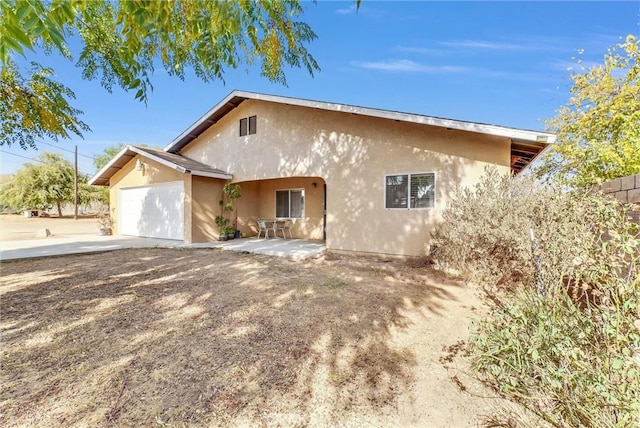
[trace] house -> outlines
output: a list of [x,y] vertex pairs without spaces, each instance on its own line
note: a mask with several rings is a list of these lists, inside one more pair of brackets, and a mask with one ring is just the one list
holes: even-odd
[[556,137],[548,133],[339,104],[240,91],[233,91],[161,150],[127,146],[90,180],[91,184],[109,186],[116,234],[168,238],[192,243],[218,240],[218,230],[213,220],[221,211],[220,201],[224,184],[229,180],[241,185],[243,196],[235,203],[236,211],[231,215],[239,230],[251,236],[256,233],[256,220],[262,218],[289,218],[294,238],[324,239],[328,250],[404,255],[424,255],[428,248],[430,233],[457,187],[474,185],[488,164],[516,174],[529,165]]

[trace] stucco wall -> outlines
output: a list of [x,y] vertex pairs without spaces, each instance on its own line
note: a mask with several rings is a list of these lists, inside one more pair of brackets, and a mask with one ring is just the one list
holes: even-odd
[[191,213],[192,223],[192,243],[213,241],[218,239],[219,232],[215,222],[215,217],[220,213],[219,202],[224,182],[221,180],[196,176],[191,176],[192,186],[192,209]]
[[[114,229],[114,234],[119,234],[118,225],[121,214],[119,204],[119,189],[176,181],[182,181],[184,185],[185,198],[184,209],[185,233],[184,231],[185,242],[192,243],[191,229],[192,225],[191,210],[191,176],[171,169],[154,161],[147,159],[138,155],[110,178],[110,207],[112,211],[112,215],[115,220]],[[136,159],[140,159],[144,164],[144,168],[139,171],[135,169]]]
[[[327,186],[327,248],[332,249],[410,255],[423,255],[428,247],[429,233],[458,185],[473,186],[487,165],[494,164],[509,172],[510,144],[509,139],[427,126],[253,100],[247,100],[182,150],[183,155],[232,173],[236,182],[291,177],[323,177]],[[436,173],[436,206],[432,209],[410,210],[387,210],[384,206],[384,175],[388,174],[430,172]],[[238,119],[257,114],[257,134],[238,137]],[[271,198],[261,198],[262,203],[270,203]]]

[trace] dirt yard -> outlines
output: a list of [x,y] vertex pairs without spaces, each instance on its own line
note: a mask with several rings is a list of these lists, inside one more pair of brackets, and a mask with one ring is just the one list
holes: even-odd
[[75,220],[73,216],[59,217],[55,216],[49,217],[37,217],[29,218],[19,215],[0,215],[0,241],[11,241],[29,239],[35,239],[39,230],[48,229],[54,237],[66,237],[76,235],[98,235],[99,233],[97,222],[94,216],[82,216]]
[[470,323],[484,309],[473,287],[447,279],[427,267],[369,257],[333,256],[302,262],[279,258],[206,250],[135,249],[96,254],[3,262],[0,290],[2,344],[1,365],[0,425],[5,426],[416,426],[474,426],[505,404],[468,375],[468,362],[461,342],[467,340]]

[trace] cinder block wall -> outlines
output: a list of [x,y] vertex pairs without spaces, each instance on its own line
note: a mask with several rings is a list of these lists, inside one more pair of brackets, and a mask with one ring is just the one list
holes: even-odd
[[612,195],[621,201],[627,203],[633,203],[640,204],[640,174],[630,176],[616,179],[602,184],[600,188],[603,193]]
[[[620,178],[604,183],[600,186],[600,190],[604,193],[612,196],[625,203],[632,203],[640,205],[640,174]],[[636,210],[630,213],[631,220],[640,224],[640,210]]]

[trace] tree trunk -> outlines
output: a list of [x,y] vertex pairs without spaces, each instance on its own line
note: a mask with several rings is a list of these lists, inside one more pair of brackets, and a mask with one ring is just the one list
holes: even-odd
[[57,209],[58,213],[58,217],[61,218],[62,218],[62,214],[61,205],[60,201],[56,201]]

